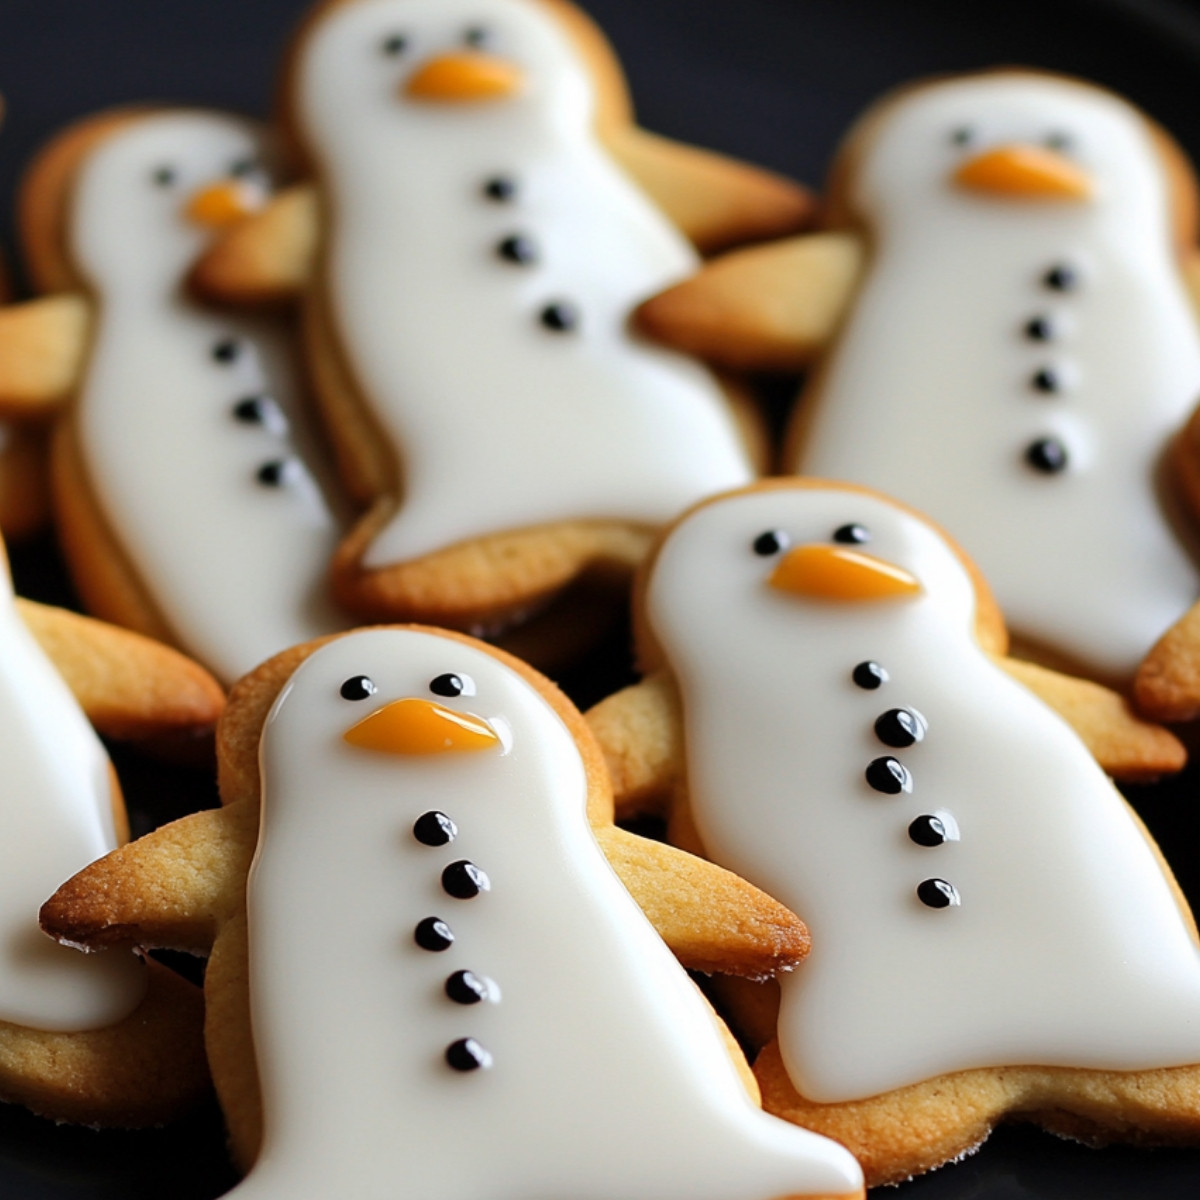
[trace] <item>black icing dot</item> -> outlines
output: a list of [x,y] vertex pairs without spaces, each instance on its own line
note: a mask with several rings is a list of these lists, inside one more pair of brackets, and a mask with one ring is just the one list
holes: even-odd
[[950,139],[953,144],[957,146],[968,146],[974,142],[976,138],[976,132],[973,126],[961,126],[954,129],[950,135]]
[[172,187],[177,180],[178,176],[177,172],[174,168],[167,166],[160,166],[154,170],[152,177],[155,184],[160,187]]
[[942,879],[931,878],[921,882],[916,889],[918,897],[922,903],[931,908],[943,908],[960,905],[960,897],[954,886]]
[[890,756],[873,759],[865,770],[865,777],[869,785],[876,791],[890,795],[912,792],[913,783],[911,774],[899,760]]
[[888,672],[876,662],[870,661],[865,661],[856,665],[852,673],[853,682],[859,687],[868,690],[875,690],[888,681],[889,677]]
[[834,541],[842,544],[859,545],[869,543],[871,535],[869,531],[865,526],[855,523],[849,523],[836,529],[832,535]]
[[248,396],[236,402],[232,410],[234,416],[238,421],[248,424],[262,424],[266,421],[268,413],[274,406],[274,402],[267,397],[261,396]]
[[370,678],[364,675],[358,675],[344,681],[339,689],[341,698],[352,701],[358,701],[366,699],[377,692],[377,687]]
[[424,845],[434,847],[444,846],[453,841],[458,833],[457,827],[453,820],[440,811],[432,810],[421,815],[414,824],[413,831],[415,838]]
[[896,748],[906,748],[924,739],[927,727],[925,720],[920,714],[913,710],[905,708],[896,708],[887,711],[878,717],[874,725],[876,736],[886,745]]
[[1038,315],[1027,321],[1023,330],[1025,337],[1031,340],[1044,342],[1052,340],[1055,336],[1055,326],[1049,317],[1042,315]]
[[753,540],[752,547],[755,554],[766,557],[774,555],[787,548],[791,540],[785,532],[777,530],[765,531]]
[[475,694],[474,682],[469,677],[451,673],[447,673],[435,677],[429,684],[430,691],[437,695],[450,698],[466,695],[470,696]]
[[1047,394],[1055,394],[1061,391],[1063,386],[1061,377],[1053,368],[1045,367],[1035,372],[1030,381],[1032,388],[1037,391]]
[[257,481],[264,486],[273,487],[280,487],[287,483],[295,470],[294,462],[290,459],[269,460],[260,466],[256,474]]
[[490,992],[488,981],[468,970],[459,970],[450,975],[445,981],[445,991],[447,996],[456,1003],[464,1005],[476,1004],[489,998]]
[[1068,152],[1073,149],[1075,142],[1071,135],[1062,131],[1053,131],[1044,138],[1044,144],[1051,149],[1062,152]]
[[214,344],[211,350],[212,359],[225,365],[236,361],[241,352],[241,347],[237,339],[228,338],[220,340]]
[[517,193],[517,184],[510,176],[493,176],[484,182],[482,189],[483,193],[487,199],[498,202],[508,202],[513,200]]
[[504,238],[497,246],[496,251],[499,257],[508,262],[520,265],[530,265],[536,262],[538,258],[538,252],[537,245],[531,237],[521,234],[516,234]]
[[1067,292],[1073,291],[1079,286],[1080,278],[1078,270],[1066,262],[1054,265],[1047,270],[1042,277],[1042,282],[1044,286],[1054,291]]
[[463,36],[463,41],[473,48],[480,49],[488,47],[492,41],[492,35],[490,30],[483,26],[472,26],[467,29]]
[[572,332],[579,326],[581,318],[578,308],[571,302],[564,300],[558,300],[546,305],[539,314],[539,320],[544,327],[554,332]]
[[452,945],[455,939],[452,931],[448,924],[439,918],[433,917],[427,917],[418,923],[414,931],[414,940],[420,948],[433,952],[440,952]]
[[245,178],[254,175],[259,172],[260,168],[258,163],[253,158],[245,158],[236,160],[231,164],[229,173],[236,178]]
[[908,836],[915,843],[924,847],[934,847],[942,845],[947,839],[947,833],[943,821],[935,815],[926,814],[918,817],[912,821],[908,827]]
[[381,44],[382,52],[390,56],[398,56],[403,54],[409,46],[409,38],[405,35],[397,33],[385,38]]
[[442,887],[451,896],[462,899],[470,899],[490,889],[490,881],[485,873],[474,864],[466,860],[458,860],[445,868],[441,876]]
[[1056,474],[1065,470],[1068,465],[1068,457],[1066,449],[1060,440],[1052,437],[1047,437],[1035,441],[1028,446],[1025,452],[1025,459],[1029,466],[1042,473]]
[[447,1048],[445,1055],[448,1065],[456,1071],[465,1072],[490,1068],[493,1063],[492,1055],[472,1037],[458,1039]]

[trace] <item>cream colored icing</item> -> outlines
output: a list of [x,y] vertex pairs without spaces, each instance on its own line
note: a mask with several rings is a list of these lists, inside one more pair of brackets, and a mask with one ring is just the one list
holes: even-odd
[[117,846],[112,812],[113,786],[108,757],[73,695],[26,628],[15,609],[7,567],[0,554],[0,750],[5,795],[0,808],[0,846],[4,847],[0,878],[0,1020],[40,1030],[77,1031],[111,1026],[135,1010],[145,990],[144,966],[132,953],[112,952],[91,957],[52,941],[38,929],[38,908],[61,883]]
[[[699,1200],[858,1193],[862,1175],[842,1147],[765,1115],[747,1098],[708,1008],[609,867],[587,825],[585,769],[568,729],[535,689],[483,650],[421,631],[370,630],[340,639],[318,650],[298,669],[272,709],[261,744],[263,802],[260,841],[248,883],[251,1009],[266,1128],[262,1155],[235,1196],[324,1197],[352,1192],[363,1200],[395,1196],[396,1188],[433,1200],[551,1196],[607,1200],[626,1195]],[[342,734],[371,712],[400,697],[420,697],[484,719],[500,737],[494,750],[401,757],[350,746]],[[439,881],[444,866],[465,858],[487,872],[491,889],[466,901],[446,895]],[[463,968],[492,981],[492,997],[468,1007],[447,998],[443,981]],[[459,1074],[442,1057],[448,1044],[471,1035],[493,1056],[491,1067]],[[459,831],[451,844],[432,848],[413,837],[413,823],[430,809],[447,813]],[[454,931],[453,946],[437,953],[414,944],[413,928],[427,916],[441,916]],[[475,691],[455,699],[431,693],[430,681],[448,672],[468,679]],[[378,691],[360,702],[341,698],[342,682],[364,674]]]
[[[229,683],[278,650],[345,626],[326,596],[325,575],[341,526],[310,467],[319,457],[304,424],[301,393],[285,328],[274,320],[206,310],[185,294],[185,274],[213,234],[184,215],[188,202],[201,188],[227,178],[237,162],[263,163],[266,139],[258,125],[225,114],[201,111],[167,111],[138,121],[107,139],[83,165],[72,200],[69,246],[99,304],[94,339],[76,409],[76,429],[90,488],[141,582],[183,647]],[[240,399],[265,395],[274,401],[273,417],[262,425],[238,422],[231,411]],[[263,463],[288,460],[285,484],[265,487],[256,477]],[[227,340],[237,344],[237,357],[227,363],[213,358],[214,347]],[[169,186],[155,181],[163,167],[175,172]]]
[[[1200,334],[1178,268],[1166,169],[1143,118],[1116,96],[1058,79],[999,73],[923,87],[895,104],[861,152],[850,199],[869,231],[872,253],[868,274],[844,330],[805,403],[808,431],[792,471],[866,483],[905,500],[942,522],[980,563],[1016,633],[1069,655],[1099,674],[1127,677],[1160,634],[1191,605],[1198,590],[1195,564],[1172,530],[1155,482],[1160,456],[1200,394]],[[971,193],[951,181],[957,166],[990,145],[1045,142],[1059,134],[1071,139],[1066,152],[1091,175],[1095,199],[1085,203],[990,198]],[[1071,458],[1067,472],[1039,475],[1022,460],[1027,445],[1046,436],[1060,437]],[[1078,288],[1064,292],[1044,286],[1043,274],[1060,263],[1078,271]],[[1064,387],[1057,395],[1038,392],[1029,381],[1041,367],[1059,371]],[[1051,341],[1030,340],[1022,328],[1039,315],[1059,327]],[[957,130],[973,131],[969,145],[955,143]]]
[[[779,1035],[786,1067],[800,1093],[820,1103],[855,1100],[965,1068],[1026,1064],[1128,1070],[1200,1062],[1200,954],[1157,858],[1117,792],[1068,725],[987,658],[973,638],[974,593],[965,569],[931,527],[878,498],[829,489],[750,493],[704,507],[668,537],[648,584],[649,622],[682,689],[690,806],[707,853],[804,916],[813,937],[811,956],[783,985]],[[762,531],[782,530],[794,545],[828,544],[835,529],[860,522],[872,535],[861,549],[915,574],[925,590],[915,599],[839,603],[802,598],[767,585],[777,557],[759,557],[751,544]],[[924,738],[906,750],[886,746],[873,728],[881,713],[907,706],[928,722]],[[889,754],[911,772],[912,792],[883,795],[864,780],[866,764]],[[927,848],[909,839],[908,826],[923,813],[952,817],[945,844]],[[927,879],[943,879],[958,891],[958,906],[927,908],[915,891]],[[874,691],[854,685],[851,671],[864,660],[881,664],[890,678]]]
[[[613,162],[592,134],[591,83],[563,33],[538,5],[522,0],[361,0],[333,9],[306,39],[295,76],[299,123],[317,158],[329,211],[326,281],[336,334],[374,420],[401,463],[403,497],[396,513],[365,552],[364,564],[375,568],[480,536],[563,520],[604,519],[660,524],[704,494],[748,481],[753,473],[724,397],[714,378],[695,362],[636,338],[626,322],[635,303],[696,270],[697,258],[678,232]],[[437,54],[465,48],[464,36],[473,26],[487,31],[489,51],[519,65],[526,75],[521,94],[489,103],[437,103],[406,98],[400,89],[413,70]],[[578,307],[581,325],[571,333],[551,333],[538,320],[544,306],[560,299]],[[527,235],[537,247],[537,263],[522,266],[502,261],[495,247],[515,233]],[[486,199],[483,185],[497,175],[512,179],[517,189],[509,203]],[[393,34],[408,38],[406,53],[391,57],[382,47]]]

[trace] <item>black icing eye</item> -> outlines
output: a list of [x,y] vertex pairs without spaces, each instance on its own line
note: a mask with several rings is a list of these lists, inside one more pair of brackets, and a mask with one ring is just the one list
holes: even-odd
[[476,49],[486,49],[493,43],[493,34],[487,27],[477,25],[469,27],[464,33],[463,40],[466,45]]
[[778,530],[771,530],[761,534],[752,542],[752,548],[756,554],[765,557],[775,555],[788,547],[790,540],[787,534]]
[[1075,140],[1071,135],[1061,131],[1053,131],[1045,137],[1044,144],[1047,148],[1064,153],[1070,153],[1075,147]]
[[409,47],[409,39],[405,34],[394,33],[387,36],[381,43],[381,50],[386,55],[394,57],[403,55]]
[[855,522],[838,527],[832,535],[834,541],[842,544],[859,545],[868,543],[871,538],[870,531],[864,526]]
[[164,188],[170,188],[178,181],[178,173],[173,167],[167,166],[160,166],[153,171],[152,176],[152,180],[156,186]]
[[475,687],[473,682],[469,677],[450,673],[437,676],[430,682],[429,689],[436,695],[451,698],[465,695],[470,696],[475,694]]
[[253,176],[259,173],[261,169],[258,163],[253,158],[241,158],[230,164],[229,175],[239,179]]
[[971,146],[977,141],[978,135],[976,129],[968,124],[955,128],[950,135],[950,141],[954,146],[963,148]]
[[351,701],[360,701],[368,698],[377,692],[377,687],[369,677],[361,675],[349,678],[341,685],[340,694],[344,699]]

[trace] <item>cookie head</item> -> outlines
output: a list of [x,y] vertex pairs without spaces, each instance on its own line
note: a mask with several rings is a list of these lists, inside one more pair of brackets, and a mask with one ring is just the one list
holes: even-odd
[[1161,209],[1166,197],[1162,157],[1148,122],[1123,100],[1098,88],[1064,78],[1027,72],[992,72],[933,83],[902,92],[866,118],[849,169],[851,206],[869,221],[921,220],[921,204],[950,205],[967,213],[1009,219],[1071,221],[1088,214],[1104,214],[1119,224]]
[[68,254],[91,281],[128,279],[130,286],[173,288],[216,231],[253,213],[266,202],[269,187],[268,154],[261,131],[251,122],[220,114],[163,110],[127,120],[91,148],[80,162],[73,192],[67,236]]

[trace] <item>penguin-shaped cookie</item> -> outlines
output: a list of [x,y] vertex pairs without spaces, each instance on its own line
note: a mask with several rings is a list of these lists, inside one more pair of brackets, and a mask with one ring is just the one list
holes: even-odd
[[298,35],[286,72],[284,119],[314,177],[217,246],[199,265],[197,285],[223,300],[251,300],[304,290],[312,366],[348,487],[371,507],[338,551],[333,579],[340,600],[369,619],[418,619],[475,631],[511,624],[582,577],[622,578],[646,550],[654,530],[704,493],[747,481],[756,474],[747,442],[721,386],[700,364],[633,336],[626,323],[636,303],[697,269],[688,234],[708,243],[796,227],[810,213],[807,193],[771,175],[653,137],[634,127],[619,68],[602,37],[579,11],[558,0],[336,0],[319,4]]
[[1078,80],[1026,71],[997,71],[920,84],[885,98],[854,127],[832,175],[831,233],[726,260],[642,310],[643,327],[720,360],[780,364],[821,356],[791,428],[783,470],[877,486],[942,521],[982,566],[1025,654],[1126,685],[1153,642],[1197,597],[1195,560],[1172,528],[1174,505],[1158,476],[1166,444],[1200,393],[1200,336],[1188,284],[1196,276],[1195,181],[1180,151],[1166,135],[1122,98]]
[[36,160],[24,185],[22,221],[31,270],[45,298],[0,313],[0,396],[50,404],[70,394],[71,409],[56,438],[54,480],[62,543],[78,589],[92,612],[180,646],[229,683],[274,652],[344,625],[327,595],[326,566],[340,535],[339,520],[309,465],[320,458],[303,429],[302,399],[285,328],[276,321],[207,311],[188,296],[183,283],[194,260],[218,230],[267,202],[267,142],[256,124],[203,109],[112,112],[85,120],[59,135]]
[[201,1040],[202,1007],[198,991],[163,967],[123,952],[106,959],[85,955],[48,940],[38,928],[37,911],[44,900],[64,879],[117,846],[128,834],[119,786],[108,757],[88,718],[110,736],[128,737],[211,728],[224,699],[211,677],[177,654],[141,637],[65,611],[14,599],[6,560],[0,545],[0,1099],[19,1102],[52,1119],[119,1125],[158,1124],[196,1100],[208,1082]]
[[[1097,686],[1004,659],[1004,627],[979,575],[941,532],[911,510],[851,485],[782,480],[700,504],[667,533],[647,569],[639,612],[642,657],[658,674],[593,709],[590,719],[613,766],[618,799],[625,811],[663,801],[671,808],[672,840],[688,843],[806,916],[814,952],[782,985],[777,1039],[755,1063],[768,1108],[838,1138],[863,1161],[869,1183],[893,1181],[948,1160],[977,1144],[1006,1112],[1029,1114],[1053,1129],[1103,1140],[1175,1141],[1200,1139],[1200,957],[1192,918],[1157,850],[1093,756],[1093,747],[1113,770],[1150,771],[1171,737],[1133,718],[1118,697]],[[1087,743],[1026,684],[1085,726]]]
[[[218,938],[207,976],[213,1070],[240,1158],[249,1163],[258,1140],[253,1061],[261,1084],[263,1137],[257,1164],[236,1195],[289,1197],[338,1195],[349,1185],[365,1200],[393,1195],[397,1181],[430,1200],[488,1195],[762,1197],[861,1195],[858,1167],[842,1148],[764,1116],[748,1098],[713,1015],[621,883],[622,878],[692,944],[699,961],[762,974],[796,962],[804,939],[796,918],[722,870],[615,829],[604,766],[580,716],[550,684],[519,662],[460,635],[413,627],[362,631],[284,654],[237,685],[219,734],[224,808],[186,818],[111,856],[67,884],[42,911],[46,929],[94,945],[130,938],[192,945]],[[166,888],[143,890],[166,867]]]

